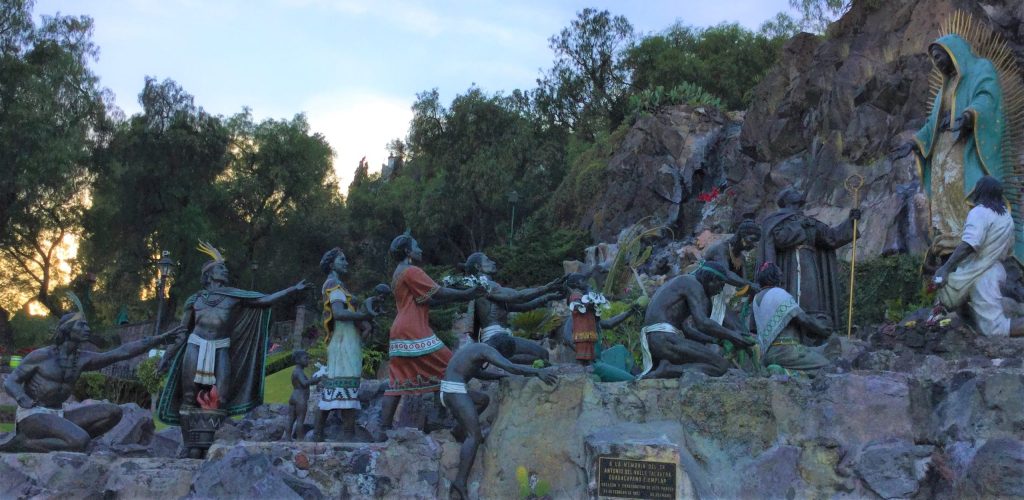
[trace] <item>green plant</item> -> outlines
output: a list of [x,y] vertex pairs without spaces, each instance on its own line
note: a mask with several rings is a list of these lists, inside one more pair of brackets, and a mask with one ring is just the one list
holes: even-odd
[[662,86],[642,90],[630,96],[628,104],[629,108],[629,113],[633,121],[643,116],[657,113],[667,106],[686,104],[693,106],[711,106],[720,109],[724,108],[722,101],[698,85],[690,82],[683,82],[666,91]]
[[150,395],[151,399],[151,411],[156,411],[155,403],[160,392],[164,384],[165,377],[157,372],[157,369],[159,361],[159,357],[148,357],[139,364],[136,368],[136,377],[138,381]]
[[[602,350],[617,344],[623,344],[633,356],[635,364],[641,364],[641,350],[639,333],[642,326],[643,316],[634,315],[613,329],[602,329],[600,336],[600,343]],[[602,311],[602,318],[610,318],[628,310],[633,302],[613,301]]]
[[620,239],[618,252],[610,265],[603,289],[605,295],[611,297],[618,297],[630,295],[634,286],[637,290],[637,295],[646,295],[635,269],[645,263],[650,257],[653,248],[643,243],[645,238],[659,234],[666,229],[663,225],[652,228],[645,228],[644,224],[650,219],[645,218],[632,225]]
[[293,365],[292,356],[292,351],[288,350],[277,353],[267,356],[265,363],[264,375],[270,375],[282,370],[289,368]]
[[563,324],[565,318],[553,313],[549,308],[542,308],[529,311],[510,314],[509,323],[512,328],[515,335],[526,338],[537,340],[546,337],[549,333],[558,328]]
[[365,347],[362,351],[362,359],[363,373],[364,377],[375,378],[380,367],[383,362],[387,357],[387,353],[374,349]]
[[[919,255],[902,254],[857,262],[855,274],[855,292],[853,310],[853,324],[863,326],[877,324],[887,321],[898,321],[909,313],[931,305],[930,299],[925,292],[921,275],[923,256]],[[847,309],[849,297],[849,263],[841,262],[839,268],[841,293],[840,300],[842,317],[837,319],[836,323],[839,330],[845,332],[847,320]]]
[[528,471],[523,465],[516,468],[516,480],[519,487],[519,497],[522,499],[536,499],[547,498],[550,491],[550,485],[546,480],[542,480],[538,478],[536,473]]

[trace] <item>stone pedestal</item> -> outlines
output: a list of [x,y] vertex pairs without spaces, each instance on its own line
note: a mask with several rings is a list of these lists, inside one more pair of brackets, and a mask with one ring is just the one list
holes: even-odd
[[585,454],[587,469],[589,497],[595,499],[631,498],[642,499],[667,499],[696,498],[690,479],[682,466],[680,447],[666,435],[655,432],[646,432],[633,426],[629,429],[610,427],[589,435],[585,439]]

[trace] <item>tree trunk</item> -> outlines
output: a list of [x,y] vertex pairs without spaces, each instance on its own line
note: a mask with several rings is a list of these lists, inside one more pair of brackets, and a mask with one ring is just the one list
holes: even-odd
[[13,333],[9,320],[10,316],[9,312],[0,307],[0,345],[9,352],[13,352],[15,347]]

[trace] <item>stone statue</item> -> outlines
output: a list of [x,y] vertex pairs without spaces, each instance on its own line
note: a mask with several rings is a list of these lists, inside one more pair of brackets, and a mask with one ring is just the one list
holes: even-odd
[[860,220],[861,212],[857,209],[852,209],[848,219],[840,225],[831,228],[803,213],[805,195],[794,188],[787,188],[779,194],[777,201],[780,210],[766,217],[763,223],[761,245],[761,262],[772,262],[778,265],[783,273],[781,286],[793,295],[802,310],[827,322],[830,328],[836,328],[843,317],[839,281],[839,275],[835,250],[850,243],[853,238],[853,220]]
[[123,345],[107,352],[81,351],[79,345],[90,340],[91,330],[80,306],[78,311],[64,314],[60,319],[53,338],[53,345],[32,351],[4,381],[4,389],[17,403],[15,436],[0,446],[0,452],[37,452],[64,451],[85,452],[92,439],[104,434],[118,424],[122,416],[121,408],[114,404],[99,403],[64,411],[64,405],[82,372],[98,370],[119,361],[130,359],[158,345],[168,342],[179,332],[175,329],[166,333]]
[[730,329],[746,330],[744,323],[728,311],[729,303],[737,294],[738,288],[750,287],[743,293],[759,291],[759,287],[746,276],[746,265],[750,252],[755,249],[761,238],[761,227],[748,217],[738,225],[732,237],[714,244],[707,248],[703,253],[704,260],[720,263],[725,269],[727,280],[722,292],[715,296],[712,300],[711,319],[721,325],[727,325]]
[[[725,267],[716,262],[702,262],[694,272],[678,276],[666,282],[654,293],[647,307],[641,335],[643,362],[643,371],[640,376],[647,378],[669,378],[681,376],[682,370],[699,371],[715,377],[725,373],[732,365],[722,356],[704,344],[726,339],[742,348],[755,344],[748,334],[721,326],[710,319],[711,307],[711,298],[720,293],[726,281]],[[693,326],[687,325],[686,320],[692,320]]]
[[342,418],[343,442],[355,439],[356,412],[362,408],[358,396],[362,372],[362,332],[370,332],[369,322],[378,314],[373,306],[374,297],[366,300],[358,310],[354,298],[344,285],[342,278],[348,271],[348,261],[341,248],[335,247],[324,254],[320,263],[322,270],[328,275],[322,287],[324,327],[329,336],[327,343],[327,366],[324,380],[320,381],[318,411],[316,420],[315,441],[322,441],[324,424],[330,411],[340,410]]
[[392,287],[397,309],[397,314],[389,333],[389,387],[384,396],[382,405],[381,428],[384,432],[392,427],[394,415],[402,396],[438,392],[444,372],[452,355],[450,351],[433,332],[428,321],[430,306],[454,302],[467,302],[486,295],[486,289],[483,285],[463,290],[443,287],[434,282],[423,270],[414,264],[422,261],[422,252],[416,240],[406,232],[395,238],[390,245],[389,253],[398,264],[393,274]]
[[824,346],[812,347],[805,345],[803,339],[813,336],[823,340],[832,334],[829,328],[816,318],[805,313],[796,302],[792,295],[780,286],[782,279],[782,273],[778,266],[770,262],[761,265],[756,278],[763,289],[753,299],[754,318],[757,328],[757,338],[760,349],[762,365],[768,367],[775,365],[786,370],[810,371],[827,366],[829,362],[822,352]]
[[309,363],[308,353],[301,349],[293,351],[292,358],[295,365],[291,379],[293,390],[289,400],[289,422],[282,440],[289,441],[296,439],[302,439],[305,435],[305,423],[309,399],[309,387],[320,382],[320,377],[306,377],[305,370]]
[[638,307],[633,307],[613,317],[601,319],[602,312],[608,301],[604,295],[592,290],[588,282],[589,276],[583,273],[571,273],[566,278],[565,285],[568,290],[568,304],[570,315],[563,327],[565,342],[574,347],[576,354],[576,360],[583,365],[590,365],[598,359],[599,339],[602,329],[612,329],[617,327],[631,316],[639,312]]
[[458,425],[453,433],[462,443],[458,473],[451,487],[451,498],[467,499],[466,483],[475,458],[476,451],[483,440],[478,418],[489,403],[489,398],[483,393],[467,388],[467,383],[474,378],[485,380],[495,380],[507,376],[484,369],[487,364],[517,375],[534,375],[549,384],[555,384],[556,378],[550,368],[542,370],[512,363],[507,357],[515,352],[516,346],[511,337],[502,335],[495,338],[486,343],[475,343],[462,347],[454,354],[447,367],[440,387],[442,404],[451,411],[457,421]]
[[308,289],[308,284],[303,280],[291,287],[268,295],[227,286],[229,279],[228,271],[221,253],[208,243],[200,242],[199,250],[213,258],[202,267],[201,281],[203,289],[186,300],[180,326],[182,332],[174,346],[166,352],[160,366],[161,371],[169,370],[168,380],[161,394],[158,413],[160,420],[170,425],[181,425],[184,442],[191,458],[200,458],[212,442],[213,433],[226,416],[243,414],[262,403],[264,366],[267,347],[271,305],[288,295]]
[[469,256],[466,263],[461,266],[468,275],[486,278],[488,293],[487,297],[481,297],[470,303],[473,316],[473,326],[474,340],[485,343],[498,336],[509,337],[515,344],[514,356],[510,356],[515,362],[528,364],[538,359],[547,361],[549,352],[535,342],[513,336],[508,324],[508,313],[527,311],[543,307],[550,301],[562,298],[563,279],[557,279],[541,287],[522,289],[518,290],[501,286],[488,277],[497,271],[496,263],[483,253],[477,252]]
[[935,272],[934,283],[938,286],[937,297],[941,305],[954,310],[966,305],[970,308],[972,320],[980,333],[987,336],[1024,336],[1024,318],[1018,317],[1010,319],[1004,310],[1004,294],[1003,289],[1007,276],[1002,260],[1011,253],[1014,242],[1014,224],[1009,210],[1006,206],[1001,183],[992,176],[983,176],[974,187],[970,200],[974,207],[968,213],[960,243],[944,265]]

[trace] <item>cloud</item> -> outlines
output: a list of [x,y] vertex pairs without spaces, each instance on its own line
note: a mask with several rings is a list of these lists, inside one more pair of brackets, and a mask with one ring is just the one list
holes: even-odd
[[360,159],[365,156],[372,171],[378,170],[387,158],[386,144],[394,138],[404,139],[412,116],[411,106],[412,98],[405,99],[372,91],[347,89],[314,96],[305,102],[302,107],[306,111],[312,130],[323,134],[335,151],[335,168],[342,190],[346,190]]

